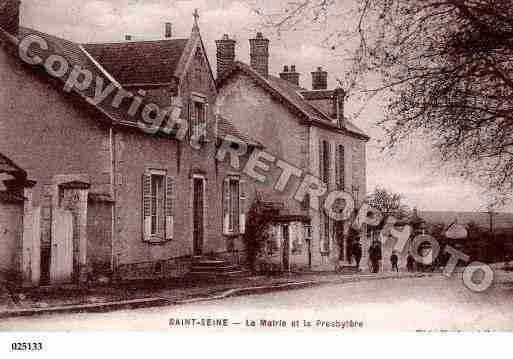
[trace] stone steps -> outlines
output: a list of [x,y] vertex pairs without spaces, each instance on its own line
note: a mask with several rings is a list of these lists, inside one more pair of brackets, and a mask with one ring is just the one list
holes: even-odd
[[195,256],[193,259],[191,270],[186,277],[193,279],[206,279],[219,280],[242,277],[248,275],[249,273],[238,265],[232,264],[225,260],[218,258],[208,258]]

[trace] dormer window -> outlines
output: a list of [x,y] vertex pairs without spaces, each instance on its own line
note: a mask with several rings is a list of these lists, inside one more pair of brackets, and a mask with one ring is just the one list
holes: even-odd
[[190,116],[190,125],[191,141],[205,141],[207,136],[207,127],[208,105],[207,98],[201,95],[193,94],[191,97],[189,112]]

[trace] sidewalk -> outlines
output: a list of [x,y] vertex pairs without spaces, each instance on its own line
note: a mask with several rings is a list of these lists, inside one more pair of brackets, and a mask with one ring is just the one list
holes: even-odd
[[156,306],[175,305],[208,300],[220,299],[232,296],[248,295],[283,290],[290,290],[326,284],[331,284],[355,282],[365,280],[394,279],[431,276],[440,274],[432,273],[410,273],[406,272],[373,274],[369,273],[349,274],[311,272],[313,273],[288,273],[277,276],[255,276],[232,279],[221,282],[204,281],[188,282],[177,280],[134,282],[108,286],[80,289],[75,287],[47,288],[39,288],[20,293],[13,293],[7,294],[5,288],[0,288],[0,317],[23,316],[54,313],[108,311],[133,308]]

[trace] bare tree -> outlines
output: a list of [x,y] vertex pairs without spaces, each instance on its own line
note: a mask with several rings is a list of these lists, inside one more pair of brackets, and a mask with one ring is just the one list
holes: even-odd
[[369,205],[376,209],[380,210],[383,215],[384,220],[385,219],[390,216],[393,216],[398,219],[402,219],[408,216],[410,211],[408,206],[403,203],[403,196],[398,193],[394,193],[383,188],[377,187],[367,198]]
[[[513,189],[513,5],[510,0],[301,0],[287,3],[282,12],[266,18],[282,31],[300,22],[311,24],[333,20],[329,14],[338,14],[340,32],[327,34],[326,41],[332,41],[334,48],[345,41],[358,43],[352,48],[354,64],[351,70],[352,87],[369,72],[380,75],[382,83],[379,87],[363,90],[370,94],[380,91],[387,91],[389,101],[387,114],[381,124],[387,132],[386,147],[391,148],[414,134],[419,135],[432,144],[444,162],[457,164],[457,174],[478,182],[495,194],[499,203],[509,199]],[[353,8],[344,12],[349,18],[340,18],[341,8]],[[350,23],[353,28],[348,33],[345,23]]]

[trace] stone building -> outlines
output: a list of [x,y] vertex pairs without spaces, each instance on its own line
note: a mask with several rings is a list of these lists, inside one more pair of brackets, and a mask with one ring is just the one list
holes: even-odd
[[[80,44],[19,26],[19,0],[7,0],[2,3],[0,22],[0,151],[24,168],[34,181],[31,206],[40,213],[40,246],[29,253],[33,265],[27,269],[25,284],[32,285],[87,281],[98,276],[111,275],[121,279],[175,277],[188,273],[194,259],[210,254],[237,262],[244,260],[243,243],[245,200],[244,181],[217,161],[215,156],[221,137],[228,135],[244,138],[251,148],[260,146],[226,120],[214,114],[213,105],[218,92],[200,34],[197,12],[191,34],[184,38],[173,38],[170,24],[163,26],[164,39],[156,41],[139,41],[127,40],[114,43]],[[172,116],[177,109],[183,122],[175,122]],[[229,203],[224,193],[231,194]]]
[[[327,185],[328,191],[343,190],[352,195],[358,205],[366,195],[366,162],[365,147],[369,137],[344,116],[345,93],[342,88],[327,89],[328,73],[320,67],[312,73],[312,90],[299,87],[300,74],[295,66],[284,66],[283,72],[276,76],[269,73],[270,42],[260,32],[250,40],[250,65],[236,60],[235,41],[227,35],[216,41],[217,49],[217,82],[220,113],[243,131],[262,143],[274,159],[276,165],[280,159],[294,168],[318,178]],[[265,183],[255,183],[256,191],[260,193],[264,201],[276,203],[283,208],[275,229],[280,251],[278,260],[282,262],[282,268],[334,269],[342,259],[342,264],[350,264],[348,239],[341,239],[343,223],[331,220],[323,210],[312,209],[307,199],[302,202],[293,199],[301,179],[294,177],[283,191],[277,191],[275,185],[284,169],[275,167]],[[367,244],[363,243],[365,255]]]

